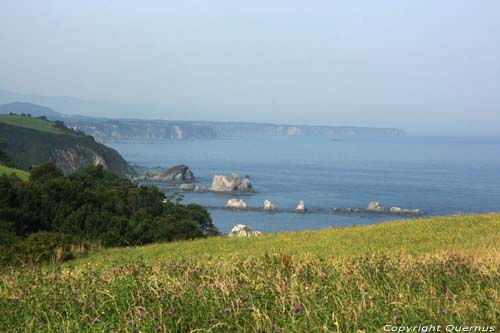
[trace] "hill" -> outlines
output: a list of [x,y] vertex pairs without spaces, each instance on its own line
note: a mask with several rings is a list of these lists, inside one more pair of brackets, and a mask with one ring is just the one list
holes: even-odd
[[4,273],[0,283],[0,308],[4,309],[0,321],[0,328],[9,332],[43,330],[75,331],[210,332],[382,332],[384,328],[419,325],[437,325],[457,327],[465,325],[490,326],[500,323],[500,214],[462,215],[395,222],[371,226],[265,235],[252,238],[234,238],[220,237],[193,241],[114,249],[98,252],[86,258],[59,264],[55,263],[35,269],[13,269]]
[[61,126],[57,127],[56,128],[55,123],[48,121],[45,119],[31,117],[27,116],[11,115],[5,115],[1,114],[0,117],[0,123],[34,130],[53,134],[57,134],[76,135],[73,131],[67,128]]
[[29,173],[25,171],[13,168],[8,167],[6,166],[0,165],[0,175],[9,175],[14,174],[16,175],[23,180],[27,180],[29,177]]
[[32,116],[32,117],[36,117],[45,116],[51,119],[57,119],[62,117],[63,115],[47,107],[35,104],[22,102],[14,102],[12,103],[0,105],[0,114],[8,114],[12,113],[23,114],[28,114]]
[[0,115],[0,148],[14,164],[24,169],[51,159],[65,174],[73,172],[85,166],[100,164],[110,171],[122,177],[130,177],[134,174],[134,170],[121,156],[118,152],[95,141],[91,136],[87,136],[82,133],[76,132],[68,128],[60,121],[52,122],[44,119],[15,115]]

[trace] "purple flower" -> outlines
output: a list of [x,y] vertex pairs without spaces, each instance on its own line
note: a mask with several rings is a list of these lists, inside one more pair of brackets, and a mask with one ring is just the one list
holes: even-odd
[[100,319],[97,317],[93,319],[92,322],[92,323],[96,323],[100,322]]
[[164,328],[160,325],[159,324],[156,328],[157,331],[162,331],[163,329]]
[[299,312],[302,311],[302,306],[298,304],[294,306],[294,310],[295,312]]
[[131,319],[130,319],[128,320],[127,321],[128,324],[132,324],[135,322]]
[[74,298],[74,301],[77,303],[81,303],[82,302],[80,298]]
[[226,307],[224,310],[225,313],[230,313],[231,312],[231,308],[230,307]]
[[212,316],[209,320],[210,323],[214,323],[216,320],[217,319],[213,317]]
[[140,318],[144,318],[145,314],[142,310],[138,310],[137,313],[137,314]]
[[15,302],[19,301],[20,297],[15,295],[10,298],[12,300],[10,301],[15,301]]
[[254,307],[252,306],[248,306],[247,309],[249,312],[253,312],[254,311]]
[[240,295],[239,298],[240,301],[245,301],[247,299],[244,295]]
[[31,283],[30,286],[29,284],[27,288],[31,290],[32,288],[33,290],[33,286]]

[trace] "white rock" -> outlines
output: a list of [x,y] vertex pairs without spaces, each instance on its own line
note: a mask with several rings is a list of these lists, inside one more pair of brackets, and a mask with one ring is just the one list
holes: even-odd
[[305,212],[306,210],[305,206],[304,201],[301,200],[298,205],[295,209],[297,211],[301,212]]
[[269,200],[265,200],[264,203],[264,209],[267,210],[275,210],[276,208],[276,206]]
[[388,210],[392,213],[397,214],[411,214],[418,215],[422,214],[421,210],[419,209],[408,209],[397,207],[393,207]]
[[220,175],[214,175],[210,189],[211,191],[220,192],[228,192],[249,193],[253,193],[254,191],[251,183],[248,176],[244,177],[243,182],[237,173],[232,173],[228,176]]
[[392,213],[401,213],[402,211],[403,210],[399,207],[391,207],[389,211]]
[[233,198],[231,199],[229,199],[226,204],[225,207],[230,208],[245,208],[247,207],[246,203],[242,200],[240,198],[240,200]]
[[380,205],[381,204],[377,201],[372,201],[374,202],[370,202],[367,208],[367,211],[376,212],[382,212],[384,211],[384,207]]
[[229,235],[227,236],[232,237],[247,237],[260,235],[262,234],[261,232],[256,230],[251,227],[241,224],[236,224],[232,229]]
[[186,191],[193,191],[195,187],[195,184],[189,183],[183,183],[179,185],[179,190]]

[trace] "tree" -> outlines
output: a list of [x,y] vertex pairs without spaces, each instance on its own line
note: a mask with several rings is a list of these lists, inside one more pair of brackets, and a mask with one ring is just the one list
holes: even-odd
[[63,172],[51,161],[49,161],[32,167],[30,171],[31,176],[30,179],[36,182],[45,182],[51,179],[63,177]]

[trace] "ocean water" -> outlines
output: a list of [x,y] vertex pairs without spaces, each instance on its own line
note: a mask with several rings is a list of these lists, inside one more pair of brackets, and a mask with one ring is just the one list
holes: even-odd
[[[189,165],[201,185],[209,186],[213,175],[237,172],[242,176],[249,175],[257,194],[239,196],[250,206],[263,206],[264,200],[269,199],[279,208],[294,208],[302,199],[309,208],[325,208],[342,207],[365,208],[370,201],[378,200],[385,207],[419,208],[427,215],[500,211],[500,138],[455,138],[433,137],[349,138],[305,137],[276,137],[237,138],[215,140],[148,142],[126,142],[107,144],[117,150],[131,163],[151,167],[165,167],[181,164]],[[275,232],[371,224],[402,217],[374,214],[318,214],[273,213],[215,210],[210,212],[216,226],[223,232],[229,232],[234,224],[246,224],[264,232]],[[183,203],[196,203],[208,206],[223,206],[232,195],[208,193],[184,193]],[[170,191],[167,187],[163,187],[166,192]]]

